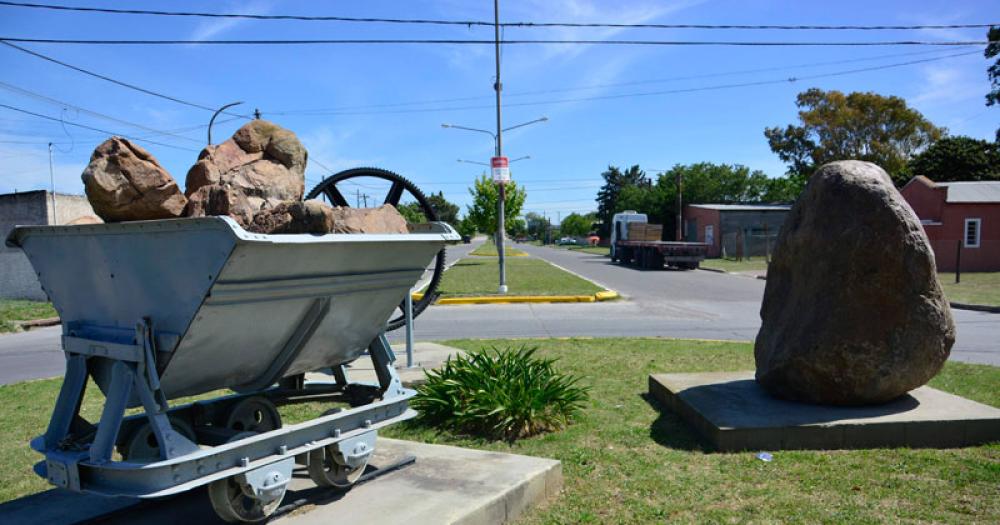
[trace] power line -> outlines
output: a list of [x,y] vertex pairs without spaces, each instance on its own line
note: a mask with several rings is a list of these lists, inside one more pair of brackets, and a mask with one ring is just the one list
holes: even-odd
[[[4,1],[0,1],[3,6],[53,10],[113,14],[216,18],[230,18],[260,20],[276,20],[402,24],[472,26],[493,26],[495,22],[478,20],[405,19],[395,18],[293,15],[285,14],[216,13],[202,12],[129,9],[120,9]],[[948,24],[926,25],[759,25],[620,23],[557,22],[501,22],[500,27],[544,28],[550,27],[601,28],[702,29],[779,30],[900,30],[986,28],[996,24]]]
[[[908,52],[849,59],[783,66],[779,66],[692,75],[609,83],[593,84],[584,86],[512,92],[505,95],[507,97],[521,97],[534,95],[581,91],[614,87],[662,83],[709,78],[743,75],[766,72],[819,67],[830,65],[863,62],[888,58],[934,54],[954,51],[950,49],[934,49],[928,51]],[[494,95],[482,95],[429,100],[321,108],[269,111],[268,114],[276,115],[323,114],[342,111],[389,108],[491,99]]]
[[[508,107],[533,106],[603,100],[653,96],[729,89],[789,83],[861,73],[901,67],[975,54],[981,52],[977,50],[924,59],[818,74],[804,76],[736,83],[666,90],[614,94],[524,102],[515,102],[504,104]],[[299,114],[320,116],[335,115],[357,115],[414,113],[452,111],[493,108],[492,104],[459,106],[378,111],[338,111],[307,113]]]
[[90,110],[62,101],[4,82],[0,81],[0,89],[3,89],[63,107],[72,109],[78,112],[90,115],[94,117],[130,126],[151,132],[155,135],[166,135],[198,143],[202,142],[195,139],[167,131],[160,130],[136,123],[121,119],[102,113]]
[[[373,45],[396,44],[439,45],[495,45],[495,40],[473,39],[261,39],[257,40],[237,39],[165,39],[161,40],[141,39],[68,39],[4,37],[0,41],[11,42],[49,44],[98,45],[190,45],[194,44],[209,45],[351,45],[358,44]],[[839,42],[821,41],[724,41],[702,40],[610,40],[588,39],[523,39],[519,40],[504,40],[503,45],[632,45],[655,46],[726,46],[749,47],[820,47],[843,46],[849,47],[870,46],[952,46],[985,45],[994,43],[988,40],[941,41],[898,40],[892,41],[843,41]]]
[[81,124],[65,121],[61,119],[33,112],[27,110],[4,104],[0,104],[0,108],[3,108],[14,111],[53,121],[61,122],[66,125],[69,125],[98,132],[109,135],[120,136],[132,140],[141,141],[160,146],[183,150],[187,151],[198,152],[199,150],[153,141],[110,131]]
[[[218,109],[167,95],[109,77],[56,59],[14,44],[3,39],[0,39],[0,43],[22,52],[50,62],[111,83],[149,95],[184,105],[208,111],[214,112]],[[228,112],[223,112],[223,114],[249,120],[249,116]]]

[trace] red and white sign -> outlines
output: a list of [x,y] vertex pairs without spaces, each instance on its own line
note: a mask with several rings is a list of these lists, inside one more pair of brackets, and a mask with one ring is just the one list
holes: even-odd
[[500,156],[502,157],[491,157],[491,165],[493,181],[500,184],[504,184],[511,181],[510,174],[508,157]]

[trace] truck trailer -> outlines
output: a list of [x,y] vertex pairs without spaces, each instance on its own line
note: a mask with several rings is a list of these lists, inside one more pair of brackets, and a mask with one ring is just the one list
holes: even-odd
[[695,242],[676,242],[662,241],[662,225],[648,224],[647,215],[629,210],[613,215],[610,244],[612,262],[631,265],[644,269],[662,269],[665,265],[683,269],[696,269],[707,254],[707,244]]

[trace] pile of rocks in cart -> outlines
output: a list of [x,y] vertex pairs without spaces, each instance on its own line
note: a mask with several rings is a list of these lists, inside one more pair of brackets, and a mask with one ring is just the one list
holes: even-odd
[[304,177],[308,154],[294,133],[268,121],[257,119],[249,122],[223,143],[205,147],[187,174],[183,193],[175,180],[148,151],[124,138],[112,137],[96,147],[82,176],[86,193],[94,211],[105,222],[113,222],[208,216],[229,216],[246,230],[261,233],[407,233],[407,221],[391,204],[372,209],[364,208],[332,207],[319,200],[303,201]]

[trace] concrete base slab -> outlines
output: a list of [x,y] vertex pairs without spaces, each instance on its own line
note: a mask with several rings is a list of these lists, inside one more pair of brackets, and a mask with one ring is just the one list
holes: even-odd
[[[555,460],[380,438],[370,466],[389,465],[406,456],[416,456],[415,463],[375,478],[344,493],[316,487],[303,467],[297,467],[291,486],[283,501],[284,506],[270,523],[285,525],[307,525],[349,522],[353,525],[382,524],[496,524],[510,522],[529,508],[558,493],[562,486],[561,463]],[[51,490],[0,505],[0,523],[41,523],[64,524],[87,522],[110,524],[140,523],[147,525],[186,523],[210,524],[222,523],[213,512],[205,489],[198,489],[176,497],[143,501],[85,495],[59,490]]]
[[[425,381],[425,370],[438,368],[451,356],[463,353],[463,350],[431,342],[417,342],[413,344],[414,366],[410,368],[406,368],[405,344],[396,344],[392,346],[397,359],[394,365],[399,376],[405,387],[412,387],[421,384]],[[355,361],[348,366],[348,380],[353,381],[377,383],[377,378],[370,359],[363,358]],[[332,376],[320,373],[310,373],[306,375],[306,380],[333,381]]]
[[971,446],[1000,440],[1000,409],[995,408],[925,386],[889,403],[866,407],[839,407],[814,405],[778,400],[767,394],[756,382],[752,371],[653,375],[649,376],[649,391],[652,396],[684,419],[720,451],[807,449],[838,449],[896,447],[942,448]]

